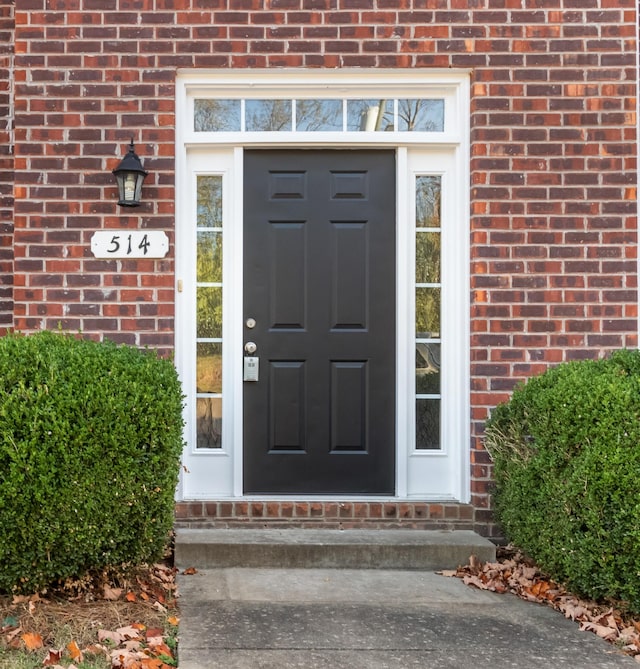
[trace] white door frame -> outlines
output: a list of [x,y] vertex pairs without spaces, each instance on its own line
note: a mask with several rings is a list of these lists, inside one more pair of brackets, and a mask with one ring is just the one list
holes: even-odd
[[[397,360],[396,499],[469,500],[470,435],[469,386],[469,139],[468,128],[469,80],[467,72],[366,71],[304,72],[298,70],[266,73],[228,71],[180,74],[177,83],[176,207],[176,365],[188,395],[185,410],[187,425],[184,470],[178,494],[179,499],[252,498],[242,493],[242,361],[243,153],[245,147],[307,147],[344,149],[348,146],[396,148],[397,158]],[[417,97],[446,96],[445,132],[439,133],[307,133],[196,133],[193,129],[193,100],[198,97],[228,97],[248,94],[261,98],[299,97],[302,86],[307,96],[331,98],[342,95],[400,95]],[[196,450],[194,432],[195,410],[188,389],[194,386],[195,342],[195,181],[197,174],[220,174],[223,178],[224,273],[223,280],[223,449]],[[442,302],[443,359],[441,451],[418,451],[413,447],[415,431],[414,262],[415,174],[439,174],[443,177]],[[306,500],[320,497],[298,495]]]

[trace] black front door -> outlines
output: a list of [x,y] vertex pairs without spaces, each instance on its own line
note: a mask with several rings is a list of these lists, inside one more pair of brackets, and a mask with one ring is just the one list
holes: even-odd
[[259,365],[258,381],[244,381],[244,493],[334,493],[395,493],[395,233],[395,152],[387,150],[253,150],[244,152],[244,339],[255,344]]

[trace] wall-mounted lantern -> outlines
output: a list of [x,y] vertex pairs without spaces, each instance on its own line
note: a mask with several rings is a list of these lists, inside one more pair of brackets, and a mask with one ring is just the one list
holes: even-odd
[[116,179],[118,188],[119,198],[118,205],[130,207],[135,207],[140,205],[141,193],[142,184],[148,173],[143,167],[141,162],[134,150],[134,143],[132,137],[128,154],[124,157],[118,166],[112,171]]

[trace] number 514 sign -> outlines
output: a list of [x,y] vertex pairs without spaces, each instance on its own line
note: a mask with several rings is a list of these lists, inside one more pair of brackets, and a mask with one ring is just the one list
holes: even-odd
[[122,231],[110,230],[96,231],[91,238],[91,247],[93,255],[97,258],[164,258],[168,251],[169,243],[167,235],[161,231],[129,230]]

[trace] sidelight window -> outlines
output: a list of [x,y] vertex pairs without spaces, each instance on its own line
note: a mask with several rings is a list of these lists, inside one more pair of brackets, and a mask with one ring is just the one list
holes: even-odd
[[418,450],[440,450],[441,394],[441,182],[441,176],[418,175],[415,180],[415,337],[416,446]]
[[196,267],[196,394],[197,448],[221,448],[222,444],[222,260],[222,175],[197,176]]

